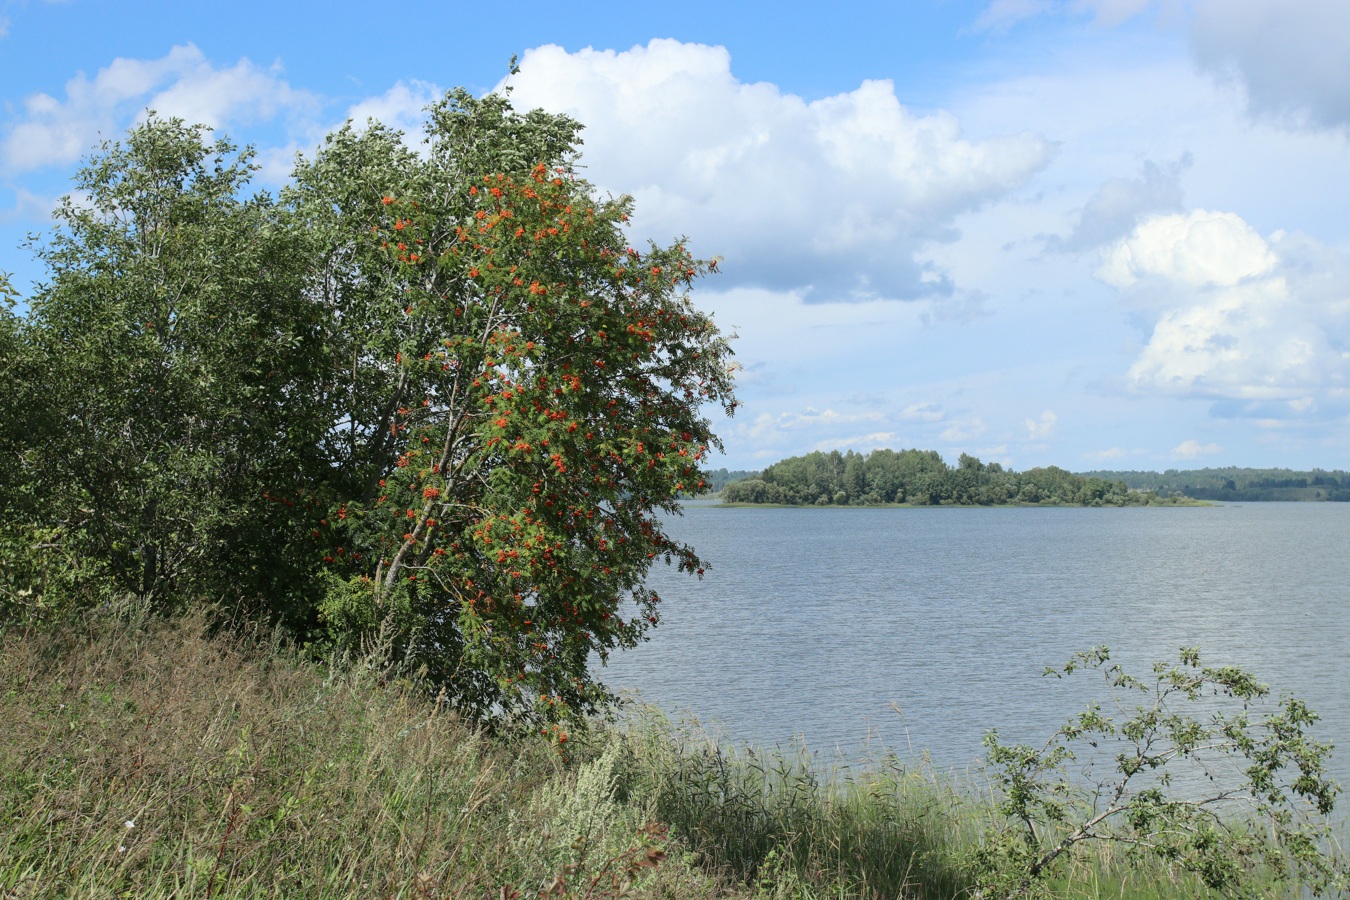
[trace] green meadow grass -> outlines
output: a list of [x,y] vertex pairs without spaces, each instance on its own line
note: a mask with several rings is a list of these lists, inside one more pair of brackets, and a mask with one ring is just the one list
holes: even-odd
[[[598,724],[559,749],[530,737],[491,737],[475,731],[405,681],[383,679],[370,667],[324,668],[261,636],[208,637],[202,619],[124,623],[105,618],[35,631],[12,627],[0,634],[0,898],[532,898],[536,896],[674,898],[951,898],[971,896],[967,861],[994,813],[973,779],[944,776],[886,754],[863,766],[822,770],[804,748],[766,753],[716,740],[697,726],[672,723],[653,710],[633,706],[618,724]],[[1078,862],[1052,891],[1065,898],[1164,898],[1205,896],[1198,886],[1155,865],[1137,868],[1106,846]]]

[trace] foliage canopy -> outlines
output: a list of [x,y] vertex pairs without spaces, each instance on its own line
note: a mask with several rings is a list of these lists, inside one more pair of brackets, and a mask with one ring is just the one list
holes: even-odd
[[1019,473],[962,453],[956,466],[949,466],[936,451],[878,449],[866,454],[817,451],[771,464],[755,477],[729,483],[721,494],[725,502],[795,505],[876,505],[899,502],[914,505],[978,505],[1037,504],[1100,506],[1143,505],[1169,501],[1154,494],[1131,490],[1123,481],[1078,476],[1054,466],[1032,469]]
[[1287,501],[1350,501],[1350,473],[1340,470],[1293,471],[1288,469],[1262,469],[1238,467],[1224,467],[1193,470],[1168,470],[1164,472],[1138,471],[1102,471],[1083,473],[1088,477],[1122,481],[1133,489],[1153,491],[1159,494],[1179,493],[1196,499],[1232,502]]
[[[624,237],[631,200],[602,196],[575,173],[579,125],[563,116],[515,113],[507,98],[454,91],[428,109],[425,144],[417,153],[378,122],[332,133],[279,197],[246,194],[252,155],[180,121],[152,118],[90,159],[58,214],[60,228],[37,252],[51,273],[23,319],[5,319],[6,379],[43,403],[3,406],[5,536],[28,562],[5,569],[6,616],[35,615],[55,605],[128,599],[157,611],[216,603],[230,615],[270,618],[319,649],[357,651],[379,637],[393,658],[425,676],[470,717],[552,728],[602,706],[611,698],[587,669],[592,655],[635,645],[658,619],[659,598],[643,586],[649,567],[659,560],[700,575],[704,565],[692,548],[667,538],[659,516],[706,489],[701,467],[718,441],[703,410],[712,403],[733,411],[731,348],[709,317],[692,306],[687,288],[716,264],[693,259],[682,242],[637,250]],[[54,553],[84,560],[82,578],[58,591],[35,578]]]

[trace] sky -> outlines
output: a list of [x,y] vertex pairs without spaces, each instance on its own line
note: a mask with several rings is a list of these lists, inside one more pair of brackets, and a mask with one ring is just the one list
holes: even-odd
[[183,4],[121,0],[0,0],[0,266],[25,296],[45,277],[25,242],[44,233],[81,160],[153,111],[198,122],[258,151],[257,189],[284,186],[294,160],[349,118],[397,124],[416,142],[424,106],[455,85],[480,93],[511,87],[514,106],[569,114],[584,124],[581,171],[602,192],[634,195],[633,241],[688,239],[696,256],[721,258],[720,273],[697,284],[693,300],[736,338],[739,411],[715,422],[726,448],[712,465],[752,469],[811,450],[936,449],[953,463],[962,452],[1018,469],[1054,464],[1072,470],[1226,467],[1350,468],[1350,4],[1342,0],[901,0],[816,4],[799,11],[769,2],[428,4],[280,3]]

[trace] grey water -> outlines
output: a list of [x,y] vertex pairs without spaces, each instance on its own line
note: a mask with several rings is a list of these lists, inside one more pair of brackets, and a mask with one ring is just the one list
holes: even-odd
[[1323,716],[1314,733],[1339,745],[1331,772],[1350,787],[1350,503],[1270,503],[1182,508],[1030,508],[800,509],[691,506],[666,524],[669,534],[692,544],[712,566],[702,581],[658,567],[648,581],[663,596],[661,623],[638,649],[613,655],[601,679],[679,716],[713,724],[727,739],[763,746],[787,745],[799,740],[818,753],[848,755],[883,746],[958,772],[976,763],[985,731],[996,727],[1004,741],[1041,742],[1101,688],[1099,675],[1044,678],[1044,668],[1062,664],[1075,652],[1106,644],[1132,673],[1146,674],[1154,660],[1176,661],[1180,647],[1199,647],[1206,665],[1242,665],[1279,694],[1293,693]]

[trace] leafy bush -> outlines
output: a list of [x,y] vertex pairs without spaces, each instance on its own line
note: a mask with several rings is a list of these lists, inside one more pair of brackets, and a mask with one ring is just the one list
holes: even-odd
[[[1350,889],[1345,862],[1335,854],[1330,818],[1340,788],[1325,772],[1331,746],[1314,740],[1308,730],[1319,717],[1293,696],[1271,703],[1270,690],[1238,667],[1202,667],[1198,651],[1184,648],[1178,664],[1157,663],[1147,679],[1126,674],[1103,647],[1075,655],[1062,669],[1046,672],[1061,678],[1081,669],[1101,671],[1112,694],[1108,710],[1096,703],[1059,729],[1043,746],[1005,745],[990,731],[986,761],[1000,794],[997,807],[1002,817],[990,829],[974,860],[982,879],[981,897],[1048,896],[1048,882],[1087,846],[1101,841],[1123,845],[1129,858],[1147,857],[1196,876],[1206,888],[1230,897],[1264,897],[1272,884],[1292,877],[1318,895]],[[1076,776],[1067,770],[1078,761],[1085,769]]]

